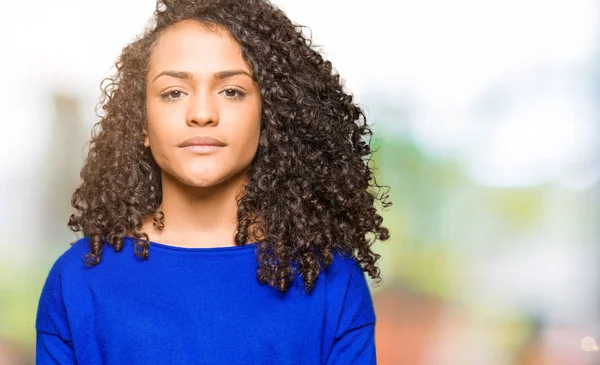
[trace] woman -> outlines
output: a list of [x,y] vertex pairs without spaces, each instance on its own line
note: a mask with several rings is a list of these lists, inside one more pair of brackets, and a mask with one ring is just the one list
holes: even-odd
[[371,135],[363,112],[343,88],[338,75],[282,11],[263,0],[159,0],[152,25],[136,40],[125,48],[116,64],[117,74],[104,85],[103,114],[93,133],[89,153],[81,173],[82,183],[71,199],[79,214],[71,215],[68,226],[84,235],[56,260],[42,289],[36,322],[37,364],[375,364],[374,326],[375,313],[363,270],[379,281],[378,255],[371,250],[372,242],[390,237],[374,207],[375,199],[388,206],[387,196],[378,197],[368,158],[372,151],[364,137]]

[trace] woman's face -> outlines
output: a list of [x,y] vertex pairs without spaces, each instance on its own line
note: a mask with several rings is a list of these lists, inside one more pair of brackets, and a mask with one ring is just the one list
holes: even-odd
[[[251,78],[251,70],[243,58],[240,45],[228,36],[228,32],[208,30],[197,22],[189,20],[177,23],[161,35],[152,54],[146,80],[146,106],[147,118],[145,146],[150,147],[154,158],[162,171],[184,184],[196,187],[213,186],[245,173],[257,150],[260,133],[261,103],[259,87]],[[184,147],[185,141],[193,137],[212,137],[222,142],[223,146],[217,147],[201,146],[202,140],[189,142],[196,145]]]

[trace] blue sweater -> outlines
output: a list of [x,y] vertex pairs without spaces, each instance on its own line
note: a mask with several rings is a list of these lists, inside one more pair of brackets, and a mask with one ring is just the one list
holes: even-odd
[[36,364],[211,364],[375,364],[374,326],[375,316],[372,300],[364,274],[353,259],[336,253],[332,264],[321,273],[311,293],[305,295],[299,275],[287,293],[281,293],[266,285],[260,285],[256,277],[256,244],[216,248],[186,248],[151,242],[148,261],[134,255],[132,238],[126,237],[122,252],[117,252],[109,245],[104,246],[102,263],[86,268],[81,259],[89,250],[89,238],[83,238],[74,243],[54,262],[41,292],[36,319]]

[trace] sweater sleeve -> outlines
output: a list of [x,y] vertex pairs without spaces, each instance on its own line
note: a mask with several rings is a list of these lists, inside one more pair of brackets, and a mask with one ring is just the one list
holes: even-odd
[[327,363],[329,365],[337,365],[350,364],[365,365],[376,364],[376,355],[374,339],[374,333],[375,323],[370,323],[358,328],[353,329],[345,333],[335,341],[333,348]]
[[51,364],[76,364],[74,350],[69,327],[68,319],[63,299],[63,292],[60,268],[59,264],[61,260],[59,258],[55,263],[48,274],[39,299],[35,325],[36,331],[36,364],[40,365]]
[[350,266],[350,273],[344,295],[333,345],[327,361],[327,365],[343,365],[348,364],[359,365],[376,364],[375,335],[375,325],[376,319],[372,299],[365,276],[356,262],[350,260],[345,262]]

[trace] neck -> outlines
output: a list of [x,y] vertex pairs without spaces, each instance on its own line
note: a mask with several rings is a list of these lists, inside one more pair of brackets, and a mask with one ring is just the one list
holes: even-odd
[[145,224],[143,231],[147,233],[152,241],[180,246],[193,247],[212,247],[231,246],[235,244],[234,237],[237,225],[237,199],[242,194],[246,181],[246,170],[236,176],[214,186],[198,188],[186,185],[169,175],[162,172],[162,202],[160,210],[164,213],[164,229],[158,230],[152,224],[152,218]]

